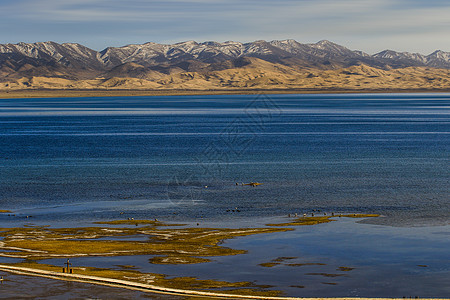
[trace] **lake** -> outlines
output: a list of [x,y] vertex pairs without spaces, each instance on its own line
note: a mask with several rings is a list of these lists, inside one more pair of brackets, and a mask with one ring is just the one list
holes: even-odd
[[[158,271],[226,280],[246,280],[273,285],[294,296],[414,296],[413,291],[419,295],[441,297],[450,293],[442,278],[449,278],[450,218],[450,94],[356,94],[189,96],[22,99],[0,99],[0,209],[12,209],[17,216],[0,215],[0,226],[20,226],[28,223],[58,226],[83,226],[95,221],[121,218],[120,211],[137,219],[157,218],[169,222],[199,222],[203,226],[262,226],[269,220],[286,218],[288,214],[317,212],[336,213],[378,213],[383,217],[364,220],[362,224],[347,220],[300,229],[270,237],[247,237],[225,242],[249,250],[246,271],[231,276],[233,259],[242,262],[242,258],[219,258],[213,263],[194,266],[157,266]],[[310,266],[301,274],[320,274],[334,270],[343,264],[355,266],[356,270],[330,283],[311,275],[300,275],[299,270],[285,265],[265,269],[258,264],[278,256],[302,257],[302,261],[326,262],[325,272]],[[226,265],[229,269],[228,275],[212,276],[215,270]],[[389,275],[402,284],[395,287],[388,284]],[[346,241],[348,248],[338,244],[335,237]],[[241,184],[251,182],[263,183],[255,187]],[[297,241],[304,238],[312,242],[305,245]],[[303,284],[292,282],[295,274]],[[261,254],[262,245],[271,251]],[[334,240],[333,247],[323,241]]]

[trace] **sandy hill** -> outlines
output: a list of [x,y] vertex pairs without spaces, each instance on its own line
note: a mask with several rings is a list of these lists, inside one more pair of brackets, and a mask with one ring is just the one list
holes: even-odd
[[150,43],[120,47],[111,47],[99,52],[75,43],[58,44],[51,42],[28,44],[24,43],[0,45],[0,90],[6,91],[17,90],[61,89],[84,90],[254,90],[262,89],[281,90],[297,89],[312,90],[449,90],[450,52],[436,51],[428,55],[387,50],[371,56],[361,51],[354,51],[328,41],[323,41],[313,44],[302,44],[292,40],[282,41],[258,41],[250,43],[227,42],[223,43],[211,42],[199,43],[192,41],[168,45]]

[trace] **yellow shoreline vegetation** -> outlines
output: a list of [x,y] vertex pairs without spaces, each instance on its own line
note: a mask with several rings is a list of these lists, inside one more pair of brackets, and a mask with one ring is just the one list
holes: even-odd
[[[107,226],[70,228],[51,228],[47,226],[26,226],[18,228],[0,228],[0,256],[9,257],[24,258],[23,262],[9,265],[51,271],[62,272],[62,266],[56,266],[38,263],[38,260],[56,258],[69,258],[85,256],[117,256],[148,255],[150,264],[192,264],[210,262],[209,257],[235,255],[246,253],[245,250],[232,249],[221,245],[223,240],[258,234],[283,232],[293,230],[293,228],[281,228],[281,226],[289,226],[314,225],[333,221],[331,215],[323,217],[305,217],[296,219],[289,223],[275,224],[267,224],[272,227],[256,228],[201,228],[195,227],[167,228],[171,226],[180,226],[180,224],[168,224],[155,220],[119,220],[107,222],[95,222]],[[164,287],[187,289],[209,290],[231,294],[241,294],[267,296],[278,296],[282,292],[273,290],[267,290],[268,286],[262,286],[247,282],[237,282],[233,283],[213,280],[202,280],[191,277],[168,278],[161,274],[143,273],[133,270],[134,266],[118,266],[121,270],[91,268],[87,267],[73,267],[74,272],[78,274],[155,284]],[[282,264],[287,266],[296,267],[308,265],[325,265],[321,263],[291,263],[298,257],[278,257],[270,262],[259,264],[264,267],[271,267]],[[374,217],[379,215],[365,214],[341,215],[354,218]],[[353,268],[340,267],[339,271],[349,271]],[[325,273],[312,273],[310,274],[326,276]],[[126,240],[127,237],[134,237],[138,240]],[[129,227],[116,227],[123,224]]]
[[450,87],[448,88],[431,89],[423,88],[407,88],[403,89],[397,88],[381,89],[368,89],[370,88],[358,89],[326,88],[310,89],[306,88],[302,89],[256,89],[212,90],[190,90],[186,89],[174,90],[136,90],[130,89],[100,90],[92,89],[88,90],[66,89],[30,89],[8,90],[0,90],[0,99],[21,98],[59,98],[82,97],[122,97],[145,96],[177,96],[200,95],[242,95],[265,94],[320,94],[343,93],[426,93],[435,92],[437,93],[450,92]]
[[[5,238],[0,242],[1,256],[24,258],[36,260],[59,257],[140,255],[159,255],[151,259],[151,263],[166,264],[189,264],[211,261],[205,257],[243,254],[245,250],[236,250],[218,245],[221,241],[236,237],[256,234],[280,232],[290,230],[285,228],[254,228],[232,229],[196,228],[168,229],[160,229],[155,227],[165,225],[148,221],[150,225],[136,228],[104,228],[100,227],[66,228],[31,227],[0,229],[0,236]],[[139,241],[119,240],[127,236],[140,236],[148,240]],[[97,240],[100,238],[111,238],[106,240]]]
[[296,218],[289,222],[284,223],[268,224],[265,225],[269,226],[292,226],[311,225],[315,225],[324,223],[328,223],[336,220],[331,219],[333,218],[340,217],[359,218],[363,218],[378,217],[381,215],[377,214],[338,214],[340,215],[328,216],[303,217]]
[[[264,228],[243,228],[239,229],[225,228],[166,228],[170,226],[180,226],[180,224],[168,224],[155,220],[119,220],[107,222],[96,222],[97,224],[110,225],[142,225],[131,227],[91,227],[69,228],[51,228],[47,226],[28,226],[20,228],[0,228],[0,237],[4,237],[0,244],[0,256],[23,258],[36,260],[60,257],[142,255],[157,256],[151,258],[151,262],[157,264],[188,264],[206,262],[210,261],[207,257],[216,256],[235,255],[245,253],[245,251],[228,248],[220,245],[223,240],[256,234],[282,232],[294,229],[291,228],[279,228],[285,226],[313,225],[335,221],[331,218],[341,217],[362,218],[379,216],[375,214],[348,214],[336,216],[303,217],[297,218],[287,223],[269,224]],[[124,237],[138,237],[138,240],[124,240]],[[278,262],[292,258],[279,258]]]

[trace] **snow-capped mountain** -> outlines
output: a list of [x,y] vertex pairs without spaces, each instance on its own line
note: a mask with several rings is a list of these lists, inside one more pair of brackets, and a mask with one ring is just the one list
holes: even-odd
[[199,43],[191,41],[169,45],[164,45],[152,43],[148,43],[141,45],[129,45],[122,47],[113,47],[105,49],[101,53],[101,58],[105,64],[116,64],[129,62],[133,62],[147,65],[152,64],[173,61],[187,60],[194,59],[209,63],[233,59],[245,56],[263,58],[280,58],[295,57],[301,59],[315,61],[320,61],[324,59],[335,58],[342,60],[358,57],[367,57],[362,52],[352,51],[344,47],[328,41],[321,41],[315,44],[303,44],[299,43],[294,40],[285,40],[281,41],[257,41],[250,43],[228,42],[221,43],[215,42],[209,42]]
[[53,42],[23,43],[13,44],[0,44],[0,78],[19,74],[25,76],[31,72],[35,75],[41,73],[48,77],[48,73],[57,72],[59,77],[70,76],[75,77],[91,73],[100,74],[114,69],[116,73],[120,70],[129,70],[131,65],[120,69],[115,67],[132,63],[133,72],[149,69],[169,73],[174,68],[187,71],[210,70],[224,69],[239,66],[242,62],[236,60],[248,57],[254,57],[270,62],[298,68],[304,67],[326,69],[333,69],[363,64],[382,69],[401,68],[413,66],[424,66],[450,69],[450,52],[436,51],[426,56],[418,53],[398,52],[386,50],[374,55],[370,55],[361,51],[355,51],[326,40],[311,44],[303,44],[291,39],[286,40],[260,41],[245,43],[229,41],[221,43],[212,41],[200,43],[194,41],[190,41],[173,44],[159,44],[151,42],[143,44],[133,44],[120,47],[109,47],[99,52],[79,44],[73,43],[60,44]]
[[243,44],[231,42],[221,43],[210,42],[200,43],[191,41],[169,45],[165,45],[153,43],[148,43],[141,45],[129,45],[122,47],[110,47],[100,52],[103,63],[108,66],[117,65],[123,63],[132,62],[147,65],[152,65],[176,61],[177,62],[189,60],[199,60],[207,62],[212,62],[216,60],[227,60],[232,58],[241,56],[243,49]]
[[41,60],[50,60],[65,66],[69,67],[93,68],[93,69],[101,67],[103,64],[99,61],[100,54],[96,51],[76,43],[68,43],[60,44],[53,42],[39,42],[30,44],[28,43],[8,44],[0,45],[0,54],[14,54],[36,59]]
[[109,67],[124,63],[132,62],[147,66],[152,66],[160,64],[168,64],[179,63],[183,61],[197,60],[206,63],[218,63],[243,57],[255,57],[269,61],[284,64],[315,67],[322,65],[326,68],[354,65],[360,63],[366,63],[372,65],[378,65],[377,61],[372,61],[370,55],[360,51],[353,51],[344,47],[328,41],[321,41],[315,44],[301,44],[294,40],[283,40],[281,41],[257,41],[249,43],[242,43],[229,41],[224,43],[212,42],[199,43],[191,41],[169,45],[164,45],[152,43],[148,43],[141,45],[129,45],[121,47],[111,47],[101,51],[101,58],[104,64]]
[[398,63],[409,64],[413,66],[423,65],[427,65],[427,57],[421,54],[417,53],[402,52],[398,52],[390,50],[385,50],[383,51],[378,53],[372,56],[379,59],[382,59],[388,61],[392,61],[396,64]]
[[390,65],[394,67],[397,65],[424,66],[439,68],[450,68],[450,52],[446,52],[438,50],[426,56],[418,53],[400,52],[390,50],[386,50],[376,54],[373,57],[381,60]]
[[436,51],[427,56],[427,66],[439,68],[450,68],[450,52],[446,52],[439,50]]

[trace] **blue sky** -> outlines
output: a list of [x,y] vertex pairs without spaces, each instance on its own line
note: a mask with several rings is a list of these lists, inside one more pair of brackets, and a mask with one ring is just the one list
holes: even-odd
[[259,40],[270,40],[291,38],[303,43],[310,43],[325,39],[335,42],[356,50],[362,50],[372,54],[387,49],[428,54],[438,49],[450,52],[450,1],[432,0],[425,1],[413,0],[266,0],[168,0],[162,1],[138,0],[0,0],[0,43],[35,42],[39,41],[78,42],[96,50],[101,50],[108,46],[121,46],[134,43],[138,44],[148,42],[171,43],[189,40],[204,41],[226,41],[231,40],[245,42]]

